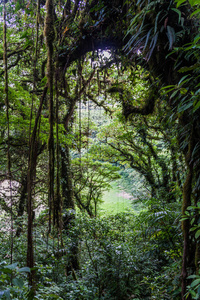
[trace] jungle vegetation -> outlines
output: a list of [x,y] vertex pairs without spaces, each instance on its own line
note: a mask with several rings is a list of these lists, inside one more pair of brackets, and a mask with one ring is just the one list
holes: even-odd
[[[198,0],[136,0],[45,0],[2,0],[0,4],[0,147],[0,246],[0,299],[58,299],[84,300],[106,299],[112,300],[142,299],[200,299],[200,100],[199,96],[200,86],[199,22],[200,6]],[[107,191],[119,185],[122,191],[131,195],[131,207],[110,213],[101,207]]]

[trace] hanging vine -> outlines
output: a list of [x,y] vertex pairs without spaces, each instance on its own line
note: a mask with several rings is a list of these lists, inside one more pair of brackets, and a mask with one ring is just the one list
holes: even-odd
[[51,215],[54,202],[54,156],[55,158],[54,149],[54,141],[53,128],[54,119],[53,96],[53,77],[54,72],[53,63],[53,45],[55,36],[54,25],[53,27],[54,21],[54,5],[53,0],[47,0],[46,3],[46,16],[45,21],[44,34],[46,39],[47,53],[47,70],[46,74],[47,78],[49,93],[49,127],[50,125],[49,134],[48,144],[49,158],[49,162],[48,185],[48,190],[49,212],[49,233],[51,230]]
[[11,208],[11,232],[10,230],[11,237],[11,249],[10,251],[11,263],[12,265],[13,257],[13,210],[12,191],[12,183],[11,166],[10,147],[10,129],[9,110],[9,105],[8,76],[8,71],[7,52],[7,27],[6,20],[7,16],[6,11],[6,0],[4,0],[4,10],[3,17],[4,21],[3,32],[3,57],[4,67],[5,87],[4,89],[5,93],[5,101],[6,111],[7,131],[7,177],[9,181],[10,194]]
[[37,114],[35,119],[35,123],[31,134],[31,126],[33,106],[34,94],[36,87],[35,76],[36,78],[36,64],[38,56],[38,50],[37,52],[38,44],[38,34],[39,28],[38,19],[40,4],[40,0],[38,0],[37,3],[36,29],[35,55],[34,55],[33,78],[33,91],[31,109],[30,121],[29,130],[29,159],[28,163],[27,182],[27,207],[28,219],[27,242],[27,266],[31,268],[31,272],[29,274],[29,284],[32,288],[29,295],[34,294],[35,286],[34,288],[35,282],[35,273],[33,269],[34,265],[34,260],[33,225],[33,221],[34,217],[33,208],[33,202],[32,195],[34,183],[33,183],[36,172],[37,150],[37,142],[38,124],[40,119],[42,108],[43,103],[47,92],[47,87],[45,87],[41,98],[40,103]]
[[[190,221],[191,220],[187,219],[182,221],[182,225],[184,242],[183,250],[182,271],[181,275],[182,283],[182,299],[185,299],[186,290],[187,286],[188,268],[189,263],[192,257],[194,257],[194,253],[191,251],[190,234]],[[191,136],[189,142],[188,151],[185,158],[186,158],[186,162],[188,171],[183,188],[183,197],[182,210],[182,214],[184,215],[187,209],[191,204],[192,188],[193,173],[194,165],[192,159],[192,155],[194,148],[194,143],[193,130],[192,128]]]
[[60,183],[60,156],[59,137],[59,125],[58,127],[59,120],[58,122],[59,116],[59,105],[58,82],[58,72],[56,72],[55,84],[56,98],[56,191],[54,203],[53,223],[56,224],[58,229],[61,230],[62,225],[61,222],[61,202]]

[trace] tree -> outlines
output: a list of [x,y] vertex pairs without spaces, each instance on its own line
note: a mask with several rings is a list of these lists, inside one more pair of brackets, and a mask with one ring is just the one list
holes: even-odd
[[94,161],[94,157],[89,157],[87,158],[81,158],[81,162],[79,158],[73,160],[73,172],[74,192],[77,204],[77,205],[81,210],[85,210],[89,215],[91,217],[97,216],[97,209],[102,200],[102,196],[103,192],[111,188],[110,183],[116,179],[121,178],[117,171],[119,171],[119,167],[114,166],[109,163],[98,161]]

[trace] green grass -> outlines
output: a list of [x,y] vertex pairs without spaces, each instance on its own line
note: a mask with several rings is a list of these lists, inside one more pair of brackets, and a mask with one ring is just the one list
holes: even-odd
[[112,188],[108,191],[104,192],[103,199],[102,198],[103,202],[99,207],[100,215],[107,214],[115,214],[126,211],[127,210],[133,209],[131,199],[127,199],[124,192],[118,187],[117,183],[113,183],[112,186]]

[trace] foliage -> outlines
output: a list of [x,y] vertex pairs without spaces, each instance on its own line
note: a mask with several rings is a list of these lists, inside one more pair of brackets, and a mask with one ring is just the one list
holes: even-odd
[[120,176],[117,171],[119,171],[119,168],[109,163],[102,162],[98,161],[94,161],[93,157],[86,157],[88,158],[81,157],[72,161],[73,172],[74,186],[74,191],[77,202],[77,206],[81,209],[85,209],[90,216],[97,216],[97,208],[101,202],[103,192],[111,188],[110,183],[114,180],[118,179]]
[[[175,197],[172,192],[170,197],[169,189],[175,191],[174,187],[180,185],[180,180],[178,183],[179,173],[179,169],[181,166],[177,158],[179,156],[174,155],[175,148],[172,139],[176,140],[172,131],[171,136],[165,133],[167,125],[165,123],[165,130],[162,126],[162,122],[158,127],[153,125],[155,121],[154,116],[151,117],[138,119],[137,117],[125,124],[116,117],[113,123],[104,126],[98,136],[102,146],[98,149],[98,142],[92,146],[90,151],[96,155],[103,157],[104,160],[109,160],[115,163],[117,163],[126,170],[133,168],[140,176],[140,182],[144,181],[142,186],[146,186],[146,194],[149,194],[148,190],[150,189],[152,194],[157,195],[162,194],[163,202],[166,196],[166,201],[169,201]],[[134,192],[133,196],[135,197],[136,193]]]
[[[136,215],[131,212],[92,218],[85,214],[79,213],[67,233],[63,232],[62,237],[57,235],[56,229],[50,236],[44,226],[47,214],[43,213],[36,220],[37,227],[35,227],[34,235],[36,239],[35,244],[35,254],[37,261],[35,268],[37,284],[35,299],[112,299],[126,299],[133,296],[139,299],[159,298],[174,299],[179,296],[179,272],[181,256],[181,236],[179,205],[174,203],[166,209],[163,204],[154,199],[149,199],[146,205],[149,209]],[[80,270],[75,270],[66,277],[65,267],[70,258],[73,247],[78,241],[79,247]],[[14,256],[16,261],[23,261],[25,256],[25,241],[26,231],[15,240]],[[3,279],[6,273],[6,288],[10,287],[12,291],[10,299],[14,299],[16,293],[14,289],[20,290],[22,299],[27,299],[28,289],[26,285],[20,288],[9,286],[11,270],[1,273]],[[19,271],[26,271],[26,268],[18,269],[15,263],[13,277],[19,278]],[[10,245],[5,242],[4,247],[6,251]]]
[[[33,292],[36,299],[173,299],[199,297],[199,279],[198,275],[199,251],[199,188],[200,176],[199,107],[199,3],[195,1],[166,1],[162,0],[146,1],[96,1],[45,0],[37,1],[6,0],[0,4],[0,37],[3,42],[0,47],[0,173],[2,185],[7,180],[9,184],[9,195],[4,192],[0,195],[1,218],[5,225],[5,230],[1,229],[1,243],[4,247],[1,254],[1,261],[10,259],[22,266],[27,258],[27,265],[31,266],[29,280],[22,281],[16,264],[7,267],[2,264],[0,278],[3,288],[1,296],[5,298],[30,297]],[[135,216],[132,212],[98,217],[98,212],[102,199],[103,192],[109,190],[113,181],[119,179],[121,173],[124,180],[123,185],[146,208]],[[182,277],[182,296],[179,287],[182,241],[184,239]],[[182,216],[183,237],[179,223],[182,197]],[[15,180],[18,188],[11,188]],[[73,264],[80,259],[80,266]],[[190,248],[196,250],[194,256]],[[104,108],[106,117],[101,113]],[[90,217],[83,215],[84,210]],[[28,248],[26,243],[28,231]]]
[[27,294],[28,290],[26,286],[25,288],[24,282],[21,276],[25,273],[30,272],[30,269],[27,267],[23,267],[21,268],[17,267],[17,263],[11,264],[12,265],[7,265],[4,261],[0,263],[0,299],[26,299]]
[[187,278],[192,280],[191,284],[187,287],[188,293],[187,291],[186,300],[189,295],[193,296],[192,297],[192,299],[198,299],[200,295],[200,276],[198,275],[191,275]]

